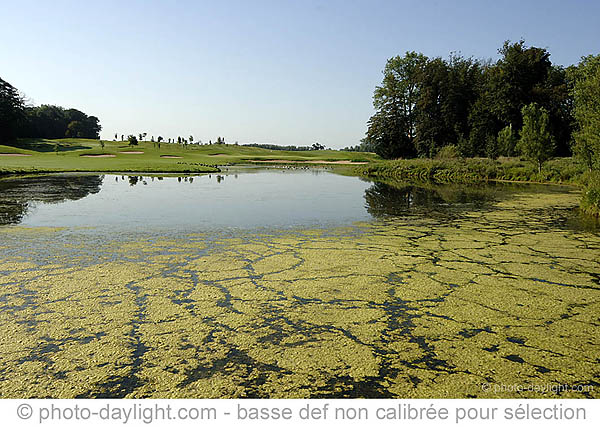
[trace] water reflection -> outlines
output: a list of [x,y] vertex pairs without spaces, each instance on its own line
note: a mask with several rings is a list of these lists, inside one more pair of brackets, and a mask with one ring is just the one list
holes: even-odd
[[338,175],[319,170],[299,170],[284,168],[237,168],[217,174],[190,176],[171,176],[107,175],[108,179],[95,174],[68,174],[5,178],[0,180],[0,225],[20,223],[29,226],[116,226],[132,230],[141,225],[181,229],[215,227],[279,227],[349,225],[353,222],[394,216],[426,215],[453,218],[466,210],[480,210],[511,193],[526,191],[566,191],[560,188],[553,189],[519,185],[437,185],[424,183],[378,182]]
[[418,185],[410,183],[384,182],[374,182],[371,187],[366,190],[364,196],[368,213],[377,218],[389,216],[395,216],[436,211],[438,212],[469,208],[480,208],[487,202],[495,200],[498,195],[498,189],[494,186],[470,186],[422,184]]
[[27,214],[30,207],[36,202],[53,203],[59,203],[69,200],[78,200],[99,192],[102,185],[104,176],[94,175],[69,175],[51,175],[24,177],[15,177],[0,179],[0,225],[20,223]]
[[[231,168],[217,174],[190,176],[160,175],[106,175],[106,179],[90,174],[79,174],[83,199],[60,204],[30,203],[35,209],[26,209],[28,202],[47,201],[28,191],[20,191],[20,215],[5,216],[1,224],[19,223],[26,226],[87,227],[116,227],[122,230],[152,229],[159,230],[194,230],[214,228],[272,228],[306,226],[315,227],[343,225],[369,219],[362,196],[369,184],[356,178],[322,172],[277,168]],[[7,205],[14,200],[7,189],[11,186],[19,186],[24,189],[55,181],[68,181],[71,188],[78,184],[71,176],[56,175],[52,178],[42,176],[27,178],[14,177],[5,181],[6,191],[0,191],[0,198]],[[46,191],[50,193],[60,192],[67,184],[55,184],[56,189],[46,184]],[[88,181],[98,184],[90,191]]]

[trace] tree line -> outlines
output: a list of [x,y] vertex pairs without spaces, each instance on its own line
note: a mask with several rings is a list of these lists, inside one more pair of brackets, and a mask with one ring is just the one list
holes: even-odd
[[369,120],[366,136],[357,150],[373,151],[385,158],[434,157],[444,146],[453,145],[464,157],[485,157],[512,156],[523,153],[524,144],[519,145],[524,125],[526,132],[536,126],[542,126],[548,139],[544,148],[551,147],[551,155],[571,156],[573,130],[577,127],[573,89],[576,66],[565,68],[551,63],[549,52],[543,48],[527,46],[523,40],[515,43],[507,41],[499,51],[500,57],[496,62],[471,59],[452,53],[448,59],[426,57],[422,53],[411,52],[389,59],[383,72],[383,82],[374,90],[373,103],[376,112]]
[[67,138],[78,138],[99,139],[101,127],[97,117],[88,115],[76,109],[71,108],[67,109],[59,106],[51,105],[32,106],[28,104],[25,97],[11,84],[0,78],[0,143],[7,143],[19,138],[46,138],[50,139]]
[[243,146],[250,147],[261,148],[273,150],[292,151],[315,151],[328,149],[324,145],[316,142],[309,146],[298,146],[292,145],[284,146],[273,144],[265,144],[253,143],[243,144]]
[[[204,145],[201,140],[195,140],[192,134],[187,138],[179,136],[176,138],[170,138],[166,139],[160,135],[155,139],[154,134],[150,138],[150,142],[159,148],[162,142],[171,144],[177,143],[185,148],[189,145]],[[138,145],[139,142],[143,142],[147,140],[147,132],[144,132],[137,135],[130,134],[125,137],[125,134],[121,134],[121,142],[128,141],[129,145]],[[218,137],[215,141],[209,140],[205,145],[226,145],[225,137]],[[118,133],[115,133],[113,141],[117,141]],[[237,140],[234,145],[238,145]]]

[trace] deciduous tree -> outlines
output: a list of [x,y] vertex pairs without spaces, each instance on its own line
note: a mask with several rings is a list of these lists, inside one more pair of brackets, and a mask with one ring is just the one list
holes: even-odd
[[369,120],[367,133],[364,141],[377,153],[386,158],[403,157],[409,157],[415,154],[414,142],[416,131],[416,104],[419,97],[419,88],[418,84],[421,71],[427,60],[424,55],[413,52],[407,52],[403,57],[399,56],[389,59],[383,72],[384,77],[381,86],[376,87],[373,98],[373,105],[376,112]]
[[546,109],[537,105],[536,103],[532,103],[522,108],[522,117],[523,125],[520,134],[520,138],[518,148],[522,155],[533,162],[537,164],[539,173],[541,173],[541,169],[544,162],[551,158],[554,153],[554,142],[549,130],[549,116]]
[[0,78],[0,144],[14,140],[18,135],[19,129],[25,118],[25,104],[23,96],[18,91],[18,90],[9,83]]
[[574,137],[574,150],[579,159],[584,163],[589,170],[600,170],[600,55],[583,57],[579,65],[569,69],[569,77],[573,83],[571,92],[574,100],[574,113],[577,127]]

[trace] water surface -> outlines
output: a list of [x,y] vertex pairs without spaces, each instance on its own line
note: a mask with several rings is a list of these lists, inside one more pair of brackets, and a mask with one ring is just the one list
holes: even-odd
[[[242,170],[210,176],[153,178],[106,175],[63,175],[0,180],[0,211],[5,225],[0,227],[0,396],[4,397],[591,397],[598,397],[600,337],[600,235],[574,224],[579,194],[573,188],[517,186],[445,186],[375,183],[320,171],[290,170]],[[515,384],[546,386],[542,391],[494,391],[494,387]],[[569,383],[571,390],[546,387]]]
[[[164,176],[141,176],[62,174],[0,180],[0,200],[4,199],[3,223],[19,223],[25,226],[109,227],[132,230],[155,228],[177,230],[199,228],[232,227],[236,228],[281,227],[304,225],[337,225],[367,219],[370,215],[365,211],[362,195],[369,184],[353,178],[324,172],[319,170],[301,171],[286,169],[257,170],[252,168],[242,168],[224,173],[184,177]],[[9,196],[14,200],[8,204]]]
[[289,168],[232,167],[222,173],[191,176],[147,176],[77,173],[19,176],[0,179],[0,224],[18,224],[29,227],[93,227],[132,231],[147,231],[151,229],[177,231],[232,228],[237,229],[346,226],[354,222],[394,216],[457,214],[464,211],[482,209],[491,203],[516,192],[534,192],[544,194],[567,192],[572,189],[561,187],[506,184],[493,184],[464,186],[377,182],[331,173],[325,169]]

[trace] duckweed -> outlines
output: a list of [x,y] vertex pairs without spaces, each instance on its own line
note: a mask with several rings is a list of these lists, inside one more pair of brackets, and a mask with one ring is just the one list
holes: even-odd
[[481,384],[598,385],[600,343],[600,235],[554,226],[557,214],[579,203],[576,193],[547,196],[519,194],[490,208],[445,221],[428,218],[394,218],[337,229],[278,231],[267,234],[246,232],[234,237],[201,233],[167,236],[139,235],[134,238],[107,236],[89,238],[87,230],[3,228],[0,267],[0,396],[5,398],[94,397],[210,398],[215,397],[600,397],[599,390],[492,393]]

